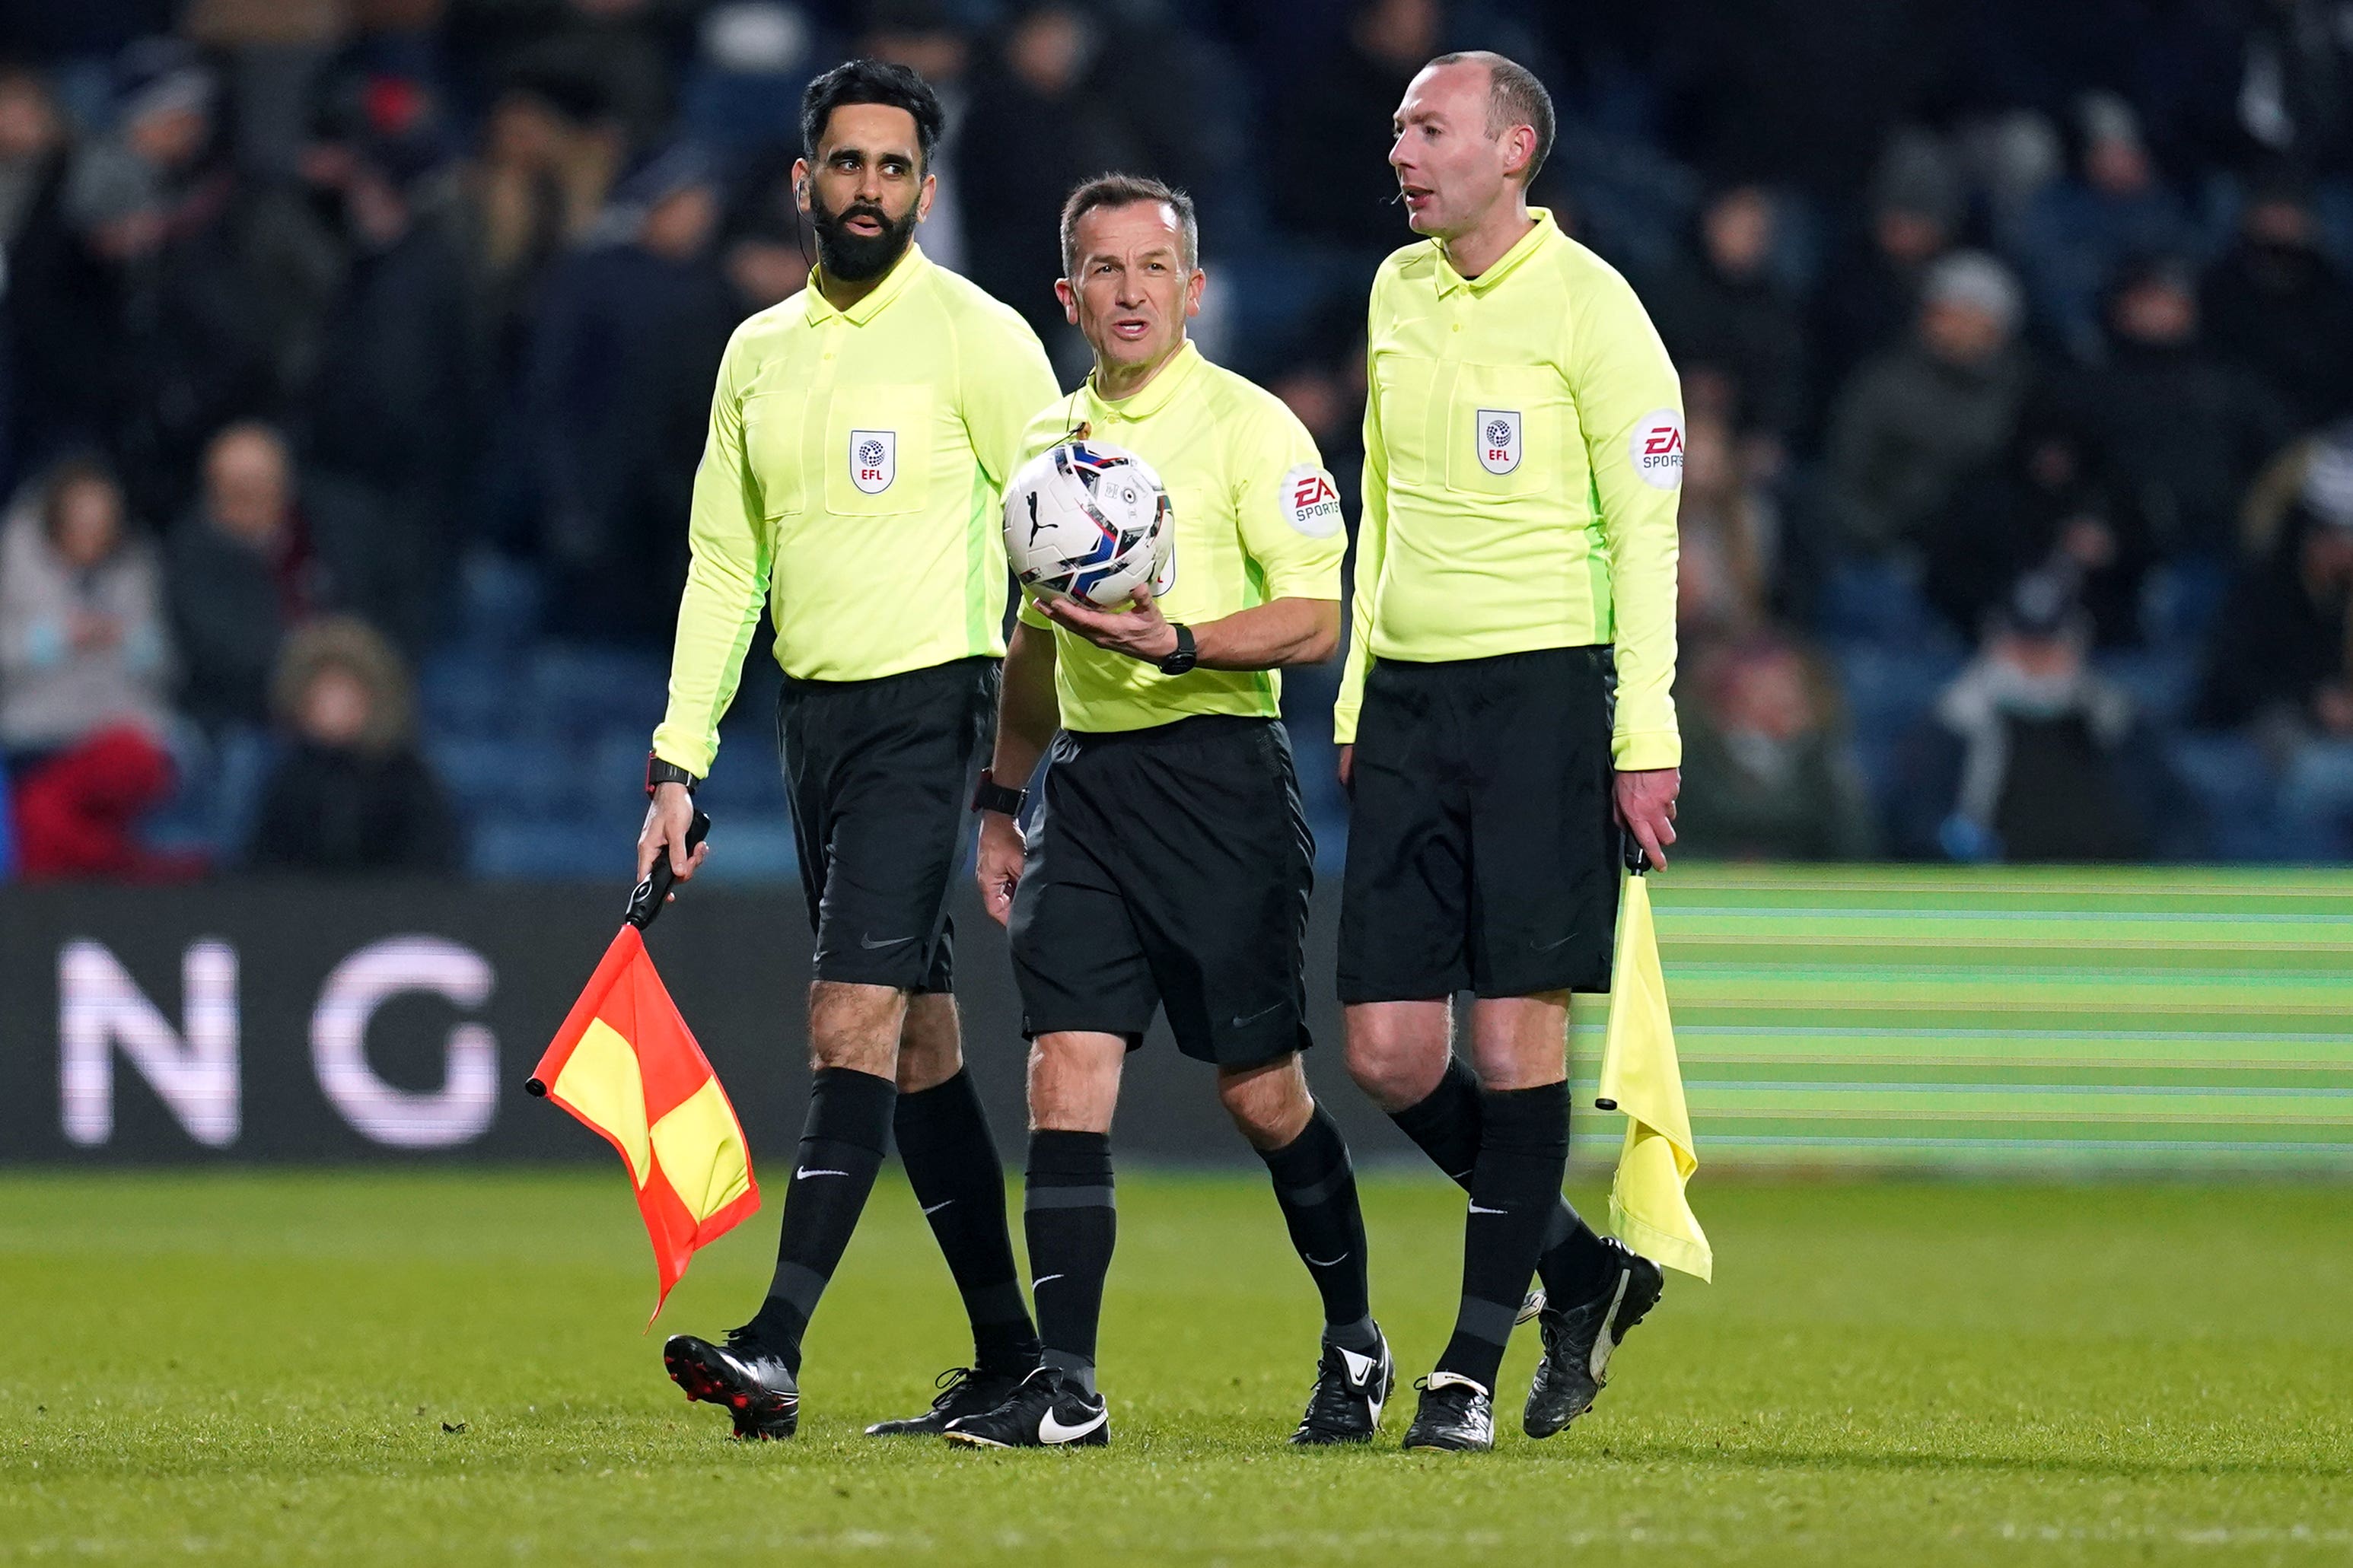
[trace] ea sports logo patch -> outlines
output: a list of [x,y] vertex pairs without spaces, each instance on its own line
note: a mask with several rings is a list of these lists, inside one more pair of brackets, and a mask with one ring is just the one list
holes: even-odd
[[892,430],[851,430],[849,439],[849,474],[856,489],[870,496],[886,490],[895,479],[897,433]]
[[1344,522],[1337,489],[1330,473],[1314,465],[1303,464],[1290,468],[1282,478],[1281,494],[1284,518],[1296,531],[1310,538],[1328,538],[1341,531]]
[[1684,457],[1684,431],[1682,415],[1673,409],[1658,409],[1639,421],[1629,439],[1629,458],[1636,473],[1647,484],[1661,489],[1674,489],[1681,485]]
[[1523,417],[1519,410],[1480,409],[1476,411],[1475,437],[1481,466],[1489,473],[1499,476],[1511,474],[1520,466],[1523,455]]

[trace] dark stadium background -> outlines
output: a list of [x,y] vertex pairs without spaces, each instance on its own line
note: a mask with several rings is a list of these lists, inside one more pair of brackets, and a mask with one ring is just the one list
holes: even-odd
[[[1111,166],[1169,177],[1199,196],[1211,291],[1197,332],[1210,355],[1274,387],[1316,435],[1355,513],[1366,282],[1405,231],[1384,163],[1388,114],[1413,68],[1441,47],[1496,47],[1540,72],[1562,120],[1535,196],[1636,282],[1685,374],[1691,441],[1682,521],[1685,849],[1659,899],[1703,1144],[1781,1158],[2343,1164],[2343,878],[2353,838],[2353,11],[2321,0],[1807,0],[1591,5],[1504,0],[0,0],[0,701],[7,987],[0,1006],[0,1156],[145,1159],[596,1151],[513,1089],[617,912],[682,563],[684,510],[718,352],[735,323],[801,285],[807,256],[785,189],[802,84],[853,50],[915,65],[952,108],[925,248],[1022,310],[1074,381],[1086,355],[1052,303],[1054,211],[1073,180]],[[761,644],[707,788],[716,859],[654,948],[766,1146],[793,1127],[802,936]],[[313,1016],[339,963],[388,943],[428,973],[361,1026],[384,1080],[419,1096],[443,1086],[455,1030],[489,1019],[501,1101],[476,1132],[440,1143],[364,1135],[323,1097]],[[187,974],[232,952],[241,1118],[227,1142],[197,1137],[153,1087],[208,1082]],[[1327,737],[1335,668],[1287,675],[1288,706],[1330,896],[1345,827]],[[1151,1056],[1122,1139],[1172,1156],[1230,1151],[1181,1065]],[[996,935],[966,918],[976,1046],[1008,1121],[1018,1079]],[[451,1000],[417,941],[475,954],[477,1001]],[[2138,875],[2032,869],[2063,859],[2176,867]],[[73,1121],[101,1062],[113,1119]],[[1580,1123],[1580,1155],[1606,1156],[1615,1123]]]

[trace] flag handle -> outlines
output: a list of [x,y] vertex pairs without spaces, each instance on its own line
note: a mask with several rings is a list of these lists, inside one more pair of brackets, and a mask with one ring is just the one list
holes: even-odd
[[[1651,868],[1647,852],[1630,832],[1621,832],[1621,847],[1625,868],[1631,876],[1644,876]],[[1597,1109],[1607,1111],[1616,1111],[1619,1108],[1617,1101],[1611,1099],[1597,1097],[1594,1102]]]
[[[624,921],[642,931],[649,927],[661,911],[676,879],[666,847],[664,853],[658,854],[648,877],[635,887],[629,898]],[[684,849],[690,857],[707,836],[712,822],[707,813],[696,809],[685,838]]]
[[1624,865],[1627,871],[1635,876],[1644,875],[1652,868],[1646,850],[1631,834],[1621,830],[1621,845]]
[[[643,931],[659,913],[676,880],[667,851],[658,855],[648,877],[632,889],[625,915],[625,926],[633,926]],[[705,839],[712,823],[708,814],[698,809],[694,813],[684,842],[689,855]],[[533,1098],[547,1098],[548,1087],[535,1073],[523,1086]]]

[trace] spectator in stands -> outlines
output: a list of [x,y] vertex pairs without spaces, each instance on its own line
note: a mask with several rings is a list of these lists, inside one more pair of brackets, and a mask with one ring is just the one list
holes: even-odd
[[1362,436],[1366,388],[1363,311],[1360,300],[1320,309],[1298,334],[1282,345],[1267,384],[1308,429],[1341,494],[1344,516],[1352,528],[1358,518],[1363,459]]
[[2234,99],[2241,127],[2266,155],[2313,175],[2342,175],[2353,168],[2353,39],[2348,37],[2342,10],[2325,0],[2268,0],[2235,9],[2243,18],[2243,54],[2234,64],[2241,72]]
[[144,879],[182,874],[195,868],[182,858],[153,857],[132,839],[136,819],[169,796],[175,772],[164,742],[173,721],[168,700],[173,667],[154,552],[129,531],[122,490],[107,469],[89,459],[68,459],[15,507],[0,530],[0,739],[13,773],[18,854],[27,877],[103,875]]
[[2127,694],[2090,670],[2090,628],[2065,573],[2042,571],[2020,581],[1988,632],[1977,658],[1947,688],[1899,749],[1894,829],[1900,852],[1924,859],[2027,862],[2137,860],[2152,853],[2169,805],[2168,775],[2156,742]]
[[1734,185],[1717,194],[1701,211],[1689,256],[1646,291],[1646,303],[1687,384],[1696,377],[1718,378],[1726,384],[1722,400],[1736,426],[1778,449],[1795,431],[1802,416],[1806,385],[1805,350],[1798,305],[1772,272],[1778,216],[1771,195],[1755,184]]
[[16,66],[0,67],[0,247],[14,248],[48,190],[62,173],[67,145],[65,123],[46,82],[38,73]]
[[2295,469],[2293,497],[2267,537],[2253,542],[2258,557],[2242,572],[2217,617],[2193,716],[2203,727],[2255,729],[2282,755],[2292,755],[2313,738],[2353,739],[2353,641],[2348,641],[2348,606],[2353,606],[2353,422],[2347,422],[2289,455],[2284,463]]
[[12,489],[16,477],[56,450],[97,443],[101,432],[106,301],[102,279],[82,252],[64,217],[63,195],[69,159],[66,123],[43,77],[21,67],[0,67],[0,255],[5,258],[5,286],[0,286],[0,490]]
[[491,83],[526,78],[543,83],[564,82],[565,90],[595,100],[596,118],[608,123],[622,147],[656,141],[669,125],[677,97],[676,66],[693,53],[696,25],[709,0],[479,0],[453,7],[451,42],[469,74]]
[[51,753],[111,725],[127,723],[160,739],[169,729],[173,661],[154,551],[128,528],[123,493],[109,471],[91,459],[64,461],[11,509],[0,545],[0,746],[14,757]]
[[[969,276],[973,261],[965,216],[966,198],[958,174],[962,138],[974,91],[971,77],[976,40],[950,12],[946,0],[871,0],[862,9],[866,28],[858,51],[867,57],[913,68],[935,90],[945,121],[935,155],[934,200],[921,228],[926,257],[950,270]],[[794,127],[791,142],[797,145],[797,125]]]
[[2101,451],[2066,408],[2041,398],[2021,418],[2014,437],[2000,454],[1965,479],[1923,536],[1926,560],[1924,594],[1963,637],[1973,639],[1984,630],[1986,617],[2022,576],[2046,568],[2073,575],[2099,647],[2130,646],[2141,641],[2141,593],[2154,556],[2146,521],[2136,503],[2137,489],[2105,468]]
[[2316,428],[2353,409],[2353,289],[2323,247],[2316,217],[2300,188],[2274,184],[2256,191],[2242,214],[2239,238],[2205,279],[2201,311],[2216,353],[2264,381],[2284,404],[2296,428]]
[[[956,152],[972,280],[1023,315],[1050,348],[1071,336],[1051,284],[1061,274],[1058,220],[1065,196],[1081,180],[1109,168],[1151,174],[1145,140],[1132,121],[1133,93],[1096,89],[1092,82],[1104,41],[1104,21],[1069,0],[1048,0],[1021,9],[1001,41],[997,68],[983,72]],[[1182,123],[1182,106],[1155,102],[1155,113]],[[1165,84],[1155,79],[1155,100]]]
[[446,595],[447,563],[458,551],[459,510],[470,500],[491,400],[489,352],[460,235],[427,183],[444,159],[439,137],[429,124],[400,124],[392,111],[406,97],[390,91],[367,95],[334,139],[313,144],[305,162],[314,189],[340,206],[352,259],[339,300],[327,321],[301,421],[305,504],[317,528],[317,547],[335,575],[343,601],[411,648],[422,647],[434,629]]
[[1872,809],[1833,721],[1835,701],[1830,679],[1815,662],[1778,637],[1764,634],[1702,658],[1694,670],[1695,700],[1683,710],[1684,748],[1682,841],[1699,856],[1737,859],[1853,860],[1872,858],[1876,842]]
[[289,638],[273,685],[273,704],[289,748],[267,779],[249,861],[256,868],[335,874],[449,870],[462,863],[458,825],[445,795],[415,747],[413,697],[406,669],[391,643],[356,618],[335,616],[315,621]]
[[2266,387],[2244,372],[2217,358],[2202,342],[2195,280],[2185,263],[2161,258],[2136,263],[2122,274],[2107,305],[2109,349],[2105,363],[2076,377],[2073,396],[2078,416],[2113,473],[2128,476],[2160,553],[2220,556],[2231,552],[2239,509],[2255,472],[2295,434],[2289,416]]
[[1768,493],[1745,474],[1729,428],[1715,412],[1694,409],[1687,417],[1684,466],[1679,511],[1678,631],[1694,658],[1715,646],[1753,638],[1766,627],[1778,540],[1778,520]]
[[285,321],[293,291],[278,289],[283,250],[266,251],[233,172],[216,153],[216,82],[202,59],[172,39],[153,39],[132,47],[121,63],[115,131],[79,151],[64,190],[64,213],[101,279],[103,330],[96,343],[105,388],[110,444],[121,459],[123,482],[134,506],[153,515],[168,515],[204,439],[228,419],[269,404],[278,387],[277,330]]
[[2052,181],[2029,205],[2010,244],[2026,276],[2036,318],[2061,345],[2080,360],[2094,360],[2100,349],[2099,304],[2103,290],[2123,265],[2134,257],[2186,252],[2195,234],[2179,197],[2164,184],[2142,137],[2138,116],[2126,100],[2110,91],[2086,93],[2078,106],[2080,159],[2075,175]]
[[[603,216],[623,156],[623,138],[596,88],[559,73],[520,75],[501,88],[480,121],[479,154],[460,169],[456,183],[459,226],[470,239],[471,273],[477,296],[470,317],[481,323],[490,347],[494,384],[510,393],[522,378],[543,287],[557,258],[567,247],[586,238]],[[498,433],[511,448],[520,440],[503,421]],[[521,458],[512,449],[501,452],[502,467],[519,467]]]
[[1867,225],[1835,257],[1820,281],[1812,353],[1819,399],[1826,404],[1862,363],[1894,344],[1918,315],[1922,284],[1931,265],[1950,248],[1964,216],[1966,193],[1953,158],[1941,141],[1924,132],[1908,132],[1891,142],[1873,180]]
[[552,624],[567,635],[600,640],[667,644],[677,613],[666,601],[683,580],[686,563],[685,515],[707,428],[711,378],[740,315],[712,250],[720,211],[714,168],[701,149],[682,143],[656,157],[617,188],[606,241],[571,254],[553,276],[527,376],[526,420],[542,510],[543,553],[553,572]]
[[788,188],[780,171],[758,183],[742,195],[729,221],[722,247],[721,265],[734,296],[734,311],[744,318],[777,304],[807,287],[811,265],[801,243]]
[[311,94],[319,73],[342,39],[352,20],[344,0],[188,0],[181,24],[182,32],[223,59],[231,78],[237,162],[243,170],[269,182],[293,178],[310,118]]
[[1366,255],[1374,262],[1400,243],[1396,177],[1388,165],[1392,117],[1409,80],[1440,49],[1443,15],[1438,0],[1354,0],[1342,41],[1310,70],[1281,74],[1270,108],[1275,155],[1267,185],[1275,220],[1286,233],[1303,240]]
[[2005,266],[1981,252],[1956,252],[1938,260],[1929,271],[1912,340],[1865,364],[1847,384],[1833,413],[1826,451],[1831,507],[1847,542],[1855,549],[1882,555],[1915,547],[1927,526],[1947,505],[1959,480],[2004,448],[2012,437],[2029,381],[2029,363],[2015,340],[2021,305],[2017,286]]
[[269,426],[246,422],[219,431],[206,450],[200,504],[176,525],[168,542],[168,584],[174,620],[187,668],[185,702],[190,714],[210,729],[266,721],[268,682],[286,632],[322,608],[328,596],[328,574],[313,552],[308,525],[298,504],[293,469],[285,440]]

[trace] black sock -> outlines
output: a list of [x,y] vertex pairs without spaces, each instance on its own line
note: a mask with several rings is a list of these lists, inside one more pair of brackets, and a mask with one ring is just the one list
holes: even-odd
[[955,1280],[972,1324],[976,1366],[1024,1373],[1038,1363],[1039,1346],[1018,1278],[1006,1213],[1004,1173],[994,1139],[968,1069],[930,1089],[898,1096],[893,1126],[897,1146],[906,1173]]
[[[1468,1190],[1479,1150],[1482,1114],[1477,1076],[1461,1058],[1450,1055],[1446,1072],[1434,1090],[1421,1101],[1392,1115],[1393,1121],[1453,1180]],[[1589,1300],[1606,1282],[1614,1261],[1602,1240],[1563,1197],[1550,1220],[1536,1269],[1551,1304],[1565,1307]]]
[[785,1199],[777,1268],[765,1301],[749,1326],[797,1375],[805,1329],[849,1240],[884,1157],[896,1093],[892,1080],[848,1068],[821,1068],[816,1072],[795,1172]]
[[1366,1353],[1378,1342],[1369,1312],[1365,1230],[1348,1150],[1337,1125],[1319,1102],[1300,1135],[1282,1149],[1258,1151],[1267,1164],[1290,1237],[1322,1296],[1327,1341]]
[[1462,1299],[1455,1329],[1437,1364],[1437,1370],[1469,1377],[1492,1392],[1515,1315],[1558,1198],[1567,1157],[1567,1091],[1565,1082],[1522,1089],[1482,1091],[1483,1123],[1466,1215]]
[[1047,1130],[1031,1132],[1026,1180],[1025,1223],[1043,1362],[1078,1381],[1090,1394],[1093,1393],[1096,1344],[1103,1288],[1114,1247],[1116,1222],[1110,1140],[1107,1134]]

